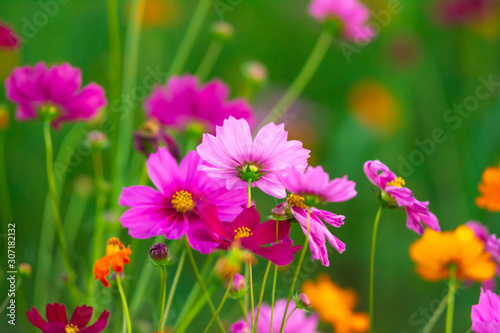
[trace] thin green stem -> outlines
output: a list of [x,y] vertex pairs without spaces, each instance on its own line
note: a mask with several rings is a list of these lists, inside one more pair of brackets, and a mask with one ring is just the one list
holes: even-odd
[[254,299],[253,280],[253,276],[251,263],[248,262],[247,265],[249,273],[250,296],[251,312],[251,328],[252,332],[255,326],[254,323],[254,317],[255,313],[254,308]]
[[167,275],[166,266],[162,264],[161,268],[162,278],[162,290],[161,295],[162,299],[161,303],[160,312],[159,329],[158,332],[161,333],[163,330],[164,315],[165,309],[166,294],[167,284]]
[[200,82],[204,82],[210,73],[223,48],[223,44],[219,41],[213,40],[210,45],[197,70],[196,75],[199,78]]
[[[275,295],[277,278],[278,266],[274,264],[274,276],[273,281],[272,296],[271,307],[270,326],[270,332],[272,332],[273,328],[273,317],[274,313]],[[276,223],[276,244],[280,243],[279,242],[279,223]]]
[[[207,298],[205,297],[198,297],[197,302],[189,309],[193,311],[188,312],[186,317],[184,319],[176,330],[175,326],[173,332],[180,333],[184,333],[187,329],[196,316],[201,310],[201,309],[205,304],[207,302]],[[208,290],[208,295],[211,296],[215,292],[216,288],[215,286],[211,286]]]
[[248,191],[247,189],[248,195],[248,206],[246,207],[250,208],[251,206],[251,196],[252,198],[251,189],[251,182],[252,184],[251,180],[248,180]]
[[160,333],[164,326],[167,321],[168,315],[177,286],[185,261],[186,252],[187,251],[183,250],[180,258],[176,273],[175,274],[171,289],[170,290],[167,303],[164,314],[163,319],[161,322],[162,327],[161,325]]
[[5,154],[5,145],[6,131],[0,129],[0,195],[2,199],[0,202],[0,217],[3,222],[3,233],[7,235],[8,224],[12,221],[12,217],[10,195],[8,186],[7,177],[6,164],[7,158]]
[[262,303],[267,279],[272,263],[273,262],[269,261],[265,272],[262,284],[261,289],[257,310],[254,328],[254,332],[256,332],[259,318],[260,311]]
[[116,278],[117,284],[120,294],[122,301],[124,313],[126,317],[127,329],[128,333],[132,333],[132,328],[130,316],[127,302],[123,288],[121,282],[120,274],[116,272]]
[[447,301],[447,296],[445,296],[440,303],[429,320],[426,325],[422,330],[421,333],[431,333],[432,329],[435,325],[440,317],[444,311],[446,307],[448,300]]
[[369,289],[369,319],[370,327],[369,332],[372,333],[373,331],[373,320],[374,298],[374,269],[375,259],[376,239],[379,222],[381,214],[383,208],[384,207],[380,206],[377,213],[374,223],[372,235],[372,241],[370,261],[370,266]]
[[215,317],[215,319],[219,328],[221,332],[225,332],[224,326],[222,324],[216,312],[215,308],[209,294],[208,295],[207,290],[200,274],[196,265],[196,263],[191,249],[187,241],[185,241],[185,244],[188,256],[194,272],[196,279],[205,297],[210,309]]
[[280,332],[281,333],[283,333],[285,327],[285,323],[286,315],[295,287],[298,277],[307,249],[308,249],[310,233],[310,221],[311,209],[312,208],[308,207],[307,212],[307,228],[306,239],[303,248],[294,277],[292,283],[287,300],[287,302],[284,313],[281,325]]
[[325,29],[320,35],[316,44],[302,69],[289,88],[278,102],[264,121],[263,124],[265,124],[279,120],[287,111],[293,102],[298,98],[312,78],[325,56],[328,49],[332,42],[333,38],[330,32]]
[[70,263],[66,241],[60,211],[59,197],[57,194],[53,163],[53,149],[50,128],[50,120],[45,120],[43,125],[46,154],[46,168],[49,191],[53,211],[54,219],[60,252],[67,275],[67,283],[72,297],[72,301],[77,304],[81,293],[75,283],[76,277]]
[[182,73],[182,72],[196,40],[200,32],[205,19],[212,4],[212,0],[200,0],[190,22],[183,40],[178,48],[177,52],[173,60],[169,71],[170,75],[177,75]]
[[230,280],[227,287],[224,295],[222,299],[220,304],[215,313],[211,319],[204,332],[207,333],[213,324],[213,323],[218,316],[226,300],[228,295],[231,288],[234,277],[234,275],[233,275]]
[[446,328],[445,333],[453,333],[453,325],[454,307],[456,287],[456,266],[452,265],[449,268],[449,282],[447,299],[448,301],[446,320]]
[[297,309],[299,308],[295,307],[294,308],[286,317],[285,322],[285,327],[286,325],[286,324],[290,317],[296,309]]
[[247,314],[247,312],[244,304],[243,299],[244,298],[240,297],[238,299],[243,316],[244,317],[246,318]]

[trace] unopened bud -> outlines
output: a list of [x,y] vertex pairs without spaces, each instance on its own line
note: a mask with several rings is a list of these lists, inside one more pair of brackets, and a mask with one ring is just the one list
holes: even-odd
[[93,131],[88,132],[87,136],[87,140],[91,143],[92,147],[102,149],[107,148],[108,144],[108,139],[106,134],[100,131],[95,130]]
[[170,260],[169,254],[168,252],[168,248],[165,244],[161,243],[157,243],[152,246],[149,253],[151,257],[155,264],[156,265],[161,266],[169,264]]
[[263,85],[267,81],[268,73],[267,68],[261,62],[257,61],[252,61],[245,63],[242,67],[242,73],[245,78],[253,84],[259,87]]
[[[246,282],[244,277],[240,274],[236,273],[233,277],[232,283],[230,289],[230,293],[232,297],[238,298],[244,295],[245,293]],[[230,280],[226,282],[225,288],[229,288],[228,287]]]
[[21,263],[19,266],[19,271],[20,277],[25,278],[29,278],[31,275],[32,271],[32,267],[27,263]]
[[297,308],[304,310],[308,309],[311,305],[310,301],[306,294],[302,293],[298,294],[299,295],[294,296],[294,301]]
[[234,34],[234,29],[232,25],[226,22],[221,21],[219,22],[215,22],[212,26],[211,31],[213,39],[222,43],[225,43],[229,41],[233,38]]

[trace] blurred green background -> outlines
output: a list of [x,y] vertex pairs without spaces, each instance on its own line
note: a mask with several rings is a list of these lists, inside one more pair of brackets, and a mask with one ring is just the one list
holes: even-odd
[[[443,19],[442,1],[373,0],[368,3],[380,28],[377,38],[369,45],[354,45],[357,51],[347,59],[339,42],[333,44],[321,66],[302,96],[284,120],[291,137],[301,139],[312,152],[311,164],[322,164],[332,177],[347,175],[357,183],[358,196],[346,203],[328,205],[327,209],[346,216],[345,226],[333,232],[348,245],[345,254],[330,252],[330,268],[308,260],[301,279],[314,279],[319,272],[326,272],[342,287],[352,288],[359,293],[358,311],[367,312],[370,239],[377,203],[361,167],[366,160],[379,159],[404,178],[418,200],[430,200],[430,208],[437,216],[443,230],[450,230],[472,219],[482,221],[494,233],[500,233],[498,215],[476,208],[477,185],[485,167],[495,165],[500,161],[500,85],[492,85],[488,98],[481,100],[474,97],[482,79],[500,82],[500,25],[496,0],[485,12],[450,23]],[[269,81],[253,100],[255,110],[265,114],[298,73],[321,31],[320,25],[306,14],[307,0],[216,0],[187,64],[186,72],[195,71],[210,42],[210,25],[221,18],[235,26],[235,38],[226,45],[211,74],[228,82],[235,97],[244,83],[240,68],[248,60],[258,60],[268,67]],[[26,40],[19,52],[1,51],[0,56],[0,77],[2,81],[15,66],[40,62],[55,63],[68,62],[83,69],[84,82],[96,81],[105,87],[109,87],[106,1],[55,1],[58,10],[53,16],[40,5],[52,1],[0,0],[0,19],[12,25]],[[446,288],[446,283],[428,283],[418,278],[408,254],[408,246],[419,237],[405,227],[405,214],[401,211],[383,211],[378,237],[375,286],[375,332],[418,332]],[[16,224],[17,261],[30,263],[35,273],[45,263],[37,258],[47,187],[41,122],[15,122],[13,105],[7,103],[12,117],[5,135],[5,157],[13,220]],[[192,0],[147,0],[140,48],[137,85],[148,72],[148,68],[159,69],[165,76],[197,2]],[[83,223],[71,248],[79,274],[90,274],[88,238],[93,227],[94,198],[92,193],[74,194],[76,180],[83,175],[93,176],[91,156],[86,156],[68,174],[62,197],[63,215],[73,205],[80,206]],[[24,282],[17,295],[17,327],[11,327],[3,314],[0,323],[1,332],[34,332],[24,314],[32,305],[36,293],[33,276]],[[470,308],[479,298],[479,285],[460,291],[456,301],[456,332],[465,332],[470,326]],[[148,300],[141,308],[139,324],[146,332],[155,330],[148,325],[156,315],[158,283],[154,282],[147,288]],[[133,288],[152,240],[144,240],[133,254],[135,270],[125,269],[128,287]],[[171,322],[195,281],[187,264],[169,317]],[[121,321],[119,295],[111,289],[111,294],[103,294],[101,304],[111,309],[114,322]],[[52,267],[49,302],[65,300],[58,291],[61,267]],[[1,301],[6,294],[6,244],[1,237]],[[260,194],[256,200],[263,217],[277,202],[273,199]],[[205,308],[188,331],[199,332],[211,316]],[[72,125],[66,124],[53,133],[56,152]],[[241,317],[235,303],[223,309],[223,318],[232,322]],[[121,32],[124,37],[128,3],[120,1]],[[257,291],[266,265],[262,259],[254,272]],[[289,290],[290,276],[284,273],[279,279],[282,296]],[[47,13],[47,24],[30,26],[39,11]],[[445,142],[429,143],[436,128],[444,131]],[[453,111],[454,106],[464,105],[472,111],[461,114]],[[142,111],[139,100],[135,109],[139,116],[135,128],[139,128]],[[294,238],[301,244],[303,239],[299,230],[294,230]],[[434,330],[443,332],[444,316]],[[0,102],[6,102],[3,85],[0,89]],[[123,233],[122,240],[128,245],[132,240]],[[394,3],[401,10],[388,14]],[[214,297],[216,304],[223,293],[222,289]],[[321,331],[332,331],[325,323]],[[119,327],[111,325],[109,331],[118,331]],[[112,179],[108,167],[105,178]],[[423,150],[415,140],[425,143]],[[2,231],[8,221],[2,219]]]

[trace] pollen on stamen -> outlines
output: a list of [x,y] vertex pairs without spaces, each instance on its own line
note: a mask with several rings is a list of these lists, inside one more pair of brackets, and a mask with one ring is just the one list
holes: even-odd
[[394,180],[387,183],[387,186],[392,186],[401,187],[405,186],[405,181],[400,177],[398,177],[394,179]]
[[235,239],[238,239],[252,236],[253,234],[249,228],[247,227],[240,227],[234,230],[235,234]]
[[72,324],[68,324],[67,326],[66,324],[65,331],[67,333],[74,333],[79,332],[79,331],[78,327]]
[[306,210],[307,206],[305,203],[305,198],[301,196],[296,195],[292,193],[287,198],[287,202],[290,206],[291,207],[295,206]]
[[187,192],[188,191],[180,190],[182,191],[177,191],[173,196],[171,203],[176,210],[183,213],[187,212],[193,209],[194,204],[191,193]]

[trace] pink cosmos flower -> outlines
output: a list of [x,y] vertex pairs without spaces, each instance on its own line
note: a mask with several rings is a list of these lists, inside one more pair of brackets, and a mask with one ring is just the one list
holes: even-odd
[[323,22],[332,19],[340,22],[342,34],[344,39],[359,42],[368,42],[375,37],[375,31],[367,24],[370,14],[368,8],[357,0],[312,0],[309,6],[309,14],[318,21]]
[[472,306],[471,316],[472,322],[472,331],[479,333],[495,333],[500,332],[500,295],[497,295],[489,290],[481,289],[481,292],[478,304]]
[[367,161],[364,165],[364,171],[369,180],[375,185],[381,189],[381,198],[384,202],[396,207],[401,207],[405,209],[407,214],[407,227],[419,234],[423,234],[425,228],[420,224],[422,223],[433,230],[440,231],[440,227],[437,219],[435,215],[428,210],[428,202],[421,202],[415,199],[411,190],[404,186],[405,182],[401,177],[397,177],[388,167],[376,159],[375,161]]
[[[490,253],[491,257],[496,264],[496,276],[500,276],[500,239],[494,234],[490,234],[488,228],[479,222],[475,221],[470,221],[465,224],[474,232],[475,236],[481,240],[484,243],[486,252]],[[484,282],[482,287],[490,290],[494,290],[496,285],[494,277],[492,279]]]
[[194,151],[189,152],[179,166],[166,147],[162,147],[155,153],[150,155],[146,163],[149,177],[158,190],[145,186],[133,186],[124,188],[119,199],[119,205],[132,207],[119,218],[124,228],[128,228],[131,236],[135,238],[142,239],[163,235],[168,239],[180,239],[185,233],[192,248],[203,253],[208,253],[213,248],[213,244],[208,244],[192,237],[195,230],[201,228],[205,222],[201,218],[200,204],[208,202],[217,205],[219,217],[223,219],[231,219],[240,213],[246,200],[246,192],[242,190],[228,191],[223,182],[208,178],[206,173],[198,170],[202,162],[198,154]]
[[329,262],[326,244],[327,240],[340,254],[345,250],[345,244],[333,235],[325,225],[323,221],[337,228],[344,224],[344,216],[334,214],[330,212],[316,208],[319,203],[330,202],[341,202],[346,201],[356,196],[355,186],[355,182],[347,180],[347,176],[330,180],[328,175],[321,166],[315,167],[309,166],[304,173],[301,172],[292,167],[286,170],[285,175],[278,175],[279,180],[291,194],[287,197],[287,201],[277,206],[277,209],[281,208],[290,209],[292,214],[299,223],[305,235],[307,235],[307,210],[309,206],[311,210],[309,225],[310,232],[309,241],[311,252],[311,258],[314,260],[320,259],[323,265],[329,266]]
[[[240,247],[265,258],[277,265],[287,265],[293,261],[293,254],[301,249],[301,246],[291,246],[288,237],[290,229],[290,225],[285,221],[280,221],[270,220],[261,224],[259,215],[254,206],[244,209],[231,223],[222,223],[219,218],[217,208],[212,204],[207,204],[203,210],[203,221],[206,227],[193,231],[192,238],[199,242],[203,242],[207,244],[213,244],[212,248],[226,250],[233,246]],[[276,231],[277,224],[279,230],[277,236]],[[268,244],[272,244],[269,246],[263,246]],[[276,243],[277,238],[280,242]]]
[[15,32],[10,26],[5,24],[0,21],[0,48],[5,48],[14,50],[19,48],[21,42],[19,38]]
[[[309,316],[307,314],[304,310],[298,309],[293,310],[293,307],[289,307],[287,311],[287,316],[290,315],[284,329],[284,333],[294,333],[298,332],[303,333],[318,333],[319,318],[318,314],[314,313]],[[271,307],[267,304],[263,302],[261,309],[257,326],[257,332],[262,333],[271,333]],[[273,315],[273,323],[272,332],[279,332],[287,303],[287,299],[280,299],[275,304]],[[246,323],[251,321],[251,317],[249,314],[247,321],[241,320],[235,323],[231,326],[230,333],[250,333],[249,325]]]
[[81,89],[82,78],[80,70],[67,64],[57,65],[47,68],[45,63],[41,62],[33,67],[27,66],[15,69],[6,80],[5,84],[8,99],[17,104],[16,118],[20,120],[29,120],[38,118],[40,108],[49,106],[57,108],[57,115],[51,124],[57,128],[62,121],[69,121],[88,120],[94,117],[101,108],[105,106],[107,102],[103,88],[95,83],[91,83]]
[[27,317],[31,323],[45,333],[65,333],[69,332],[90,333],[98,333],[104,330],[107,324],[110,313],[106,310],[101,314],[95,323],[90,326],[87,326],[92,317],[93,312],[93,308],[85,305],[76,307],[69,322],[67,319],[66,306],[58,303],[46,305],[46,313],[47,321],[42,318],[38,311],[34,308],[30,311],[27,312]]
[[201,123],[207,132],[214,133],[216,125],[222,125],[223,121],[230,116],[240,119],[244,119],[251,124],[253,123],[253,114],[251,109],[245,100],[239,99],[228,102],[229,92],[229,88],[222,82],[218,80],[214,80],[202,86],[199,85],[198,79],[195,76],[185,75],[171,77],[165,86],[157,86],[149,97],[145,100],[144,107],[148,116],[157,119],[161,124],[179,129],[184,129],[188,123]]
[[284,124],[277,125],[270,123],[260,129],[253,141],[248,122],[243,119],[236,120],[233,116],[228,119],[224,120],[223,126],[217,126],[216,135],[204,134],[202,143],[197,147],[197,151],[207,164],[200,167],[211,177],[224,179],[228,189],[241,188],[246,188],[250,181],[252,186],[256,186],[266,193],[279,198],[284,198],[286,194],[285,188],[278,179],[278,175],[291,165],[300,172],[306,168],[310,151],[302,148],[302,143],[298,141],[287,141],[287,133],[284,129]]
[[484,21],[493,16],[494,18],[495,13],[498,9],[498,2],[494,0],[439,0],[435,2],[434,9],[438,21],[444,25],[451,26],[465,25]]

